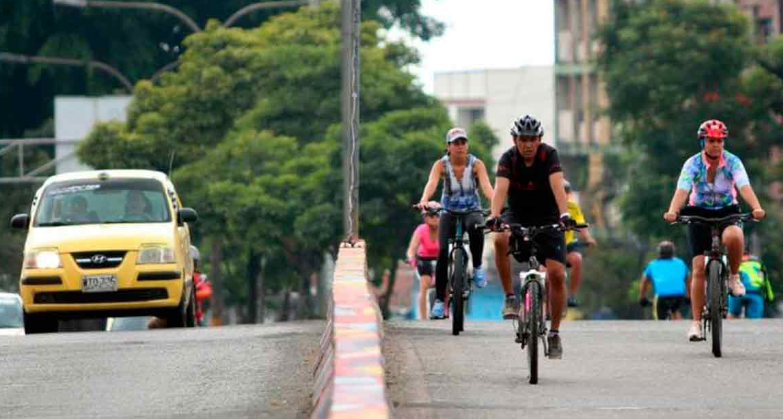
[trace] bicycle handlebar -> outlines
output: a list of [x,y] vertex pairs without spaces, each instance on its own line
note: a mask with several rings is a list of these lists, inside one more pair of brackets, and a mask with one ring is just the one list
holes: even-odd
[[[498,231],[511,231],[513,234],[527,236],[533,236],[546,231],[562,231],[562,232],[579,229],[588,228],[590,224],[577,224],[572,226],[566,227],[558,223],[538,226],[526,226],[516,223],[507,224],[503,223]],[[487,229],[486,225],[478,226]]]
[[[450,210],[442,207],[436,208],[429,207],[425,210],[428,211],[446,212],[456,216],[464,216],[469,215],[475,213],[479,213],[486,217],[490,214],[490,210],[477,209],[466,211],[462,211]],[[420,210],[417,204],[415,204],[411,207],[416,210]]]
[[743,213],[739,214],[733,214],[719,218],[710,218],[693,215],[678,215],[676,221],[670,224],[684,223],[685,224],[696,223],[710,226],[739,221],[744,221],[755,220],[751,213]]

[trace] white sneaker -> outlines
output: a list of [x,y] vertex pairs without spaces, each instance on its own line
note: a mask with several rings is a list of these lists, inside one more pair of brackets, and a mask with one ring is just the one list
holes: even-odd
[[688,337],[691,342],[701,341],[704,340],[703,336],[702,336],[700,324],[699,322],[692,322],[691,326],[688,333]]
[[746,293],[745,287],[740,279],[740,274],[734,274],[730,276],[728,282],[728,287],[731,294],[736,297],[740,297],[745,295]]

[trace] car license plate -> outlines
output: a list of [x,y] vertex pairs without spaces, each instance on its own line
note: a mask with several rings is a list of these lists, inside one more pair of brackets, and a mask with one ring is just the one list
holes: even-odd
[[98,292],[117,291],[117,279],[116,275],[110,274],[106,274],[104,275],[88,275],[82,277],[82,292]]

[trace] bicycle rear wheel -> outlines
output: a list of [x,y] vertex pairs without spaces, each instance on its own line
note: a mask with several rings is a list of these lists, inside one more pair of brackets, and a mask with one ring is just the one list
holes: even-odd
[[708,287],[709,309],[709,316],[712,341],[712,352],[715,357],[722,357],[722,313],[721,309],[723,296],[722,287],[722,265],[717,261],[711,261],[708,268]]
[[538,380],[538,374],[539,342],[541,326],[541,299],[539,282],[531,281],[526,288],[524,299],[525,320],[527,323],[528,332],[527,353],[529,372],[530,370],[529,381],[530,384],[537,384]]
[[464,330],[464,297],[463,292],[464,288],[465,256],[464,251],[457,249],[453,252],[452,269],[452,299],[451,303],[453,307],[452,320],[452,331],[453,335],[457,335]]

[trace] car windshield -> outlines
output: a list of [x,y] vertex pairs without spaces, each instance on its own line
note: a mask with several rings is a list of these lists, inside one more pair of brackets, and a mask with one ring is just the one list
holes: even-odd
[[19,328],[23,327],[22,318],[22,307],[17,299],[5,298],[0,298],[0,328]]
[[35,220],[35,226],[55,226],[109,223],[136,223],[167,222],[172,219],[163,187],[159,181],[152,179],[108,179],[106,180],[83,180],[54,183],[48,186],[43,192]]

